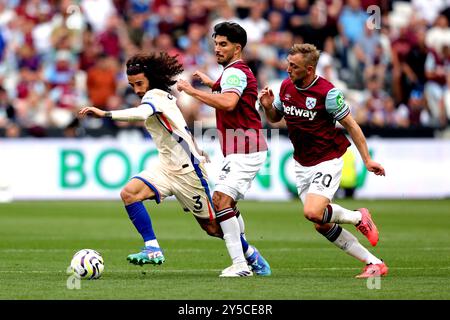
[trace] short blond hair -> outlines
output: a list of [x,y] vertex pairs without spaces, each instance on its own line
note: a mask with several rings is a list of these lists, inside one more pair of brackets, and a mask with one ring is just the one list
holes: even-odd
[[294,44],[291,48],[288,53],[289,55],[302,54],[305,60],[305,63],[311,65],[315,68],[316,68],[320,54],[320,51],[312,44],[306,43],[302,43],[304,44]]

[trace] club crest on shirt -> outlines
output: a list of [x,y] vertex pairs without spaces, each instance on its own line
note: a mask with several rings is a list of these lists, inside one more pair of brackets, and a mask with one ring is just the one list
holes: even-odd
[[305,104],[308,109],[313,109],[315,107],[316,103],[316,98],[311,97],[307,97],[306,100]]

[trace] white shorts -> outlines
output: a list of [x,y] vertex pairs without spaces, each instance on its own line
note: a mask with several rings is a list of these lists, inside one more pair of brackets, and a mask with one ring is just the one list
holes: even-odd
[[178,174],[167,170],[159,164],[152,166],[150,170],[145,170],[141,172],[133,178],[143,181],[148,187],[154,191],[155,195],[155,200],[158,204],[167,197],[174,195],[182,207],[185,212],[191,212],[197,217],[205,219],[215,219],[215,213],[213,209],[211,196],[207,180],[206,170],[205,172],[203,165],[198,165],[197,170],[186,173]]
[[325,161],[314,166],[307,167],[300,165],[296,160],[295,163],[296,183],[298,194],[302,202],[304,203],[306,198],[306,193],[312,193],[320,195],[332,200],[339,187],[342,174],[343,162],[343,157]]
[[221,170],[218,174],[217,182],[214,191],[218,191],[228,195],[236,201],[240,199],[243,199],[257,173],[265,162],[267,155],[267,151],[262,151],[258,152],[245,154],[231,154],[225,157],[221,166]]

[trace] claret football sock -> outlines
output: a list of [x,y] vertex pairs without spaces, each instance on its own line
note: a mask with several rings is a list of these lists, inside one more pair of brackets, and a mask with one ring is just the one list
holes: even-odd
[[[140,201],[124,206],[128,214],[130,219],[139,233],[140,233],[142,237],[146,243],[153,240],[156,240],[156,238],[152,225],[150,217],[144,205],[141,201]],[[153,245],[151,246],[160,247],[158,246]]]

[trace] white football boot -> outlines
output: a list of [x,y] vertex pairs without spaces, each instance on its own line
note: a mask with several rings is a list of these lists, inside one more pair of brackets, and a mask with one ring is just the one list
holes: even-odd
[[238,263],[231,265],[231,266],[224,269],[219,277],[246,277],[253,276],[253,274],[250,268],[246,262],[240,262],[242,263]]

